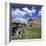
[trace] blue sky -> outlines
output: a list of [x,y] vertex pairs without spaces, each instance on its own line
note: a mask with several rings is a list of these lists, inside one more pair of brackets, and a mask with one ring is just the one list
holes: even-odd
[[23,18],[28,20],[29,18],[33,19],[37,19],[37,18],[41,19],[41,13],[42,9],[41,11],[42,7],[41,5],[29,5],[17,4],[11,4],[11,15],[13,19],[16,18]]

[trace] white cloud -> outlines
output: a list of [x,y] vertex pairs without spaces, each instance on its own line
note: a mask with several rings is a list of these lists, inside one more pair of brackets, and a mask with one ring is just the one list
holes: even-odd
[[30,9],[27,7],[22,8],[23,11],[27,12],[27,15],[28,13],[31,17],[33,12],[35,15],[36,10],[34,6],[33,5],[32,9]]
[[38,17],[39,16],[42,14],[41,11],[41,9],[38,13]]
[[29,9],[27,8],[29,7],[25,7],[23,8],[22,9],[22,10],[28,13],[32,13],[33,12]]
[[32,16],[32,13],[28,14],[31,16]]
[[22,10],[24,10],[26,12],[31,13],[35,13],[36,11],[35,7],[33,6],[31,10],[27,7],[22,8]]
[[31,10],[32,10],[32,13],[35,13],[36,11],[35,7],[33,6]]
[[12,16],[21,17],[25,15],[27,13],[17,8],[14,10],[12,10]]
[[22,10],[18,8],[17,7],[14,11],[12,8],[12,17],[23,17],[25,14],[29,14],[31,17],[33,12],[34,14],[36,10],[35,7],[32,7],[31,11],[28,7],[24,7],[23,9],[22,7]]

